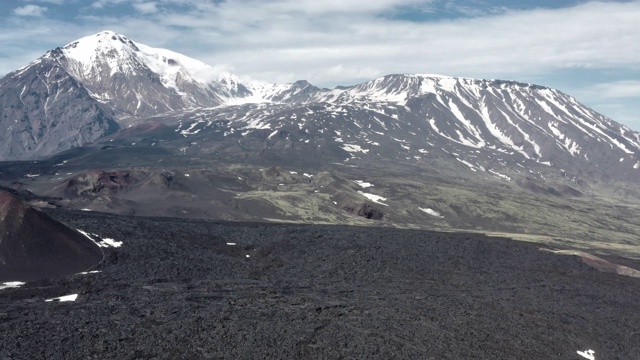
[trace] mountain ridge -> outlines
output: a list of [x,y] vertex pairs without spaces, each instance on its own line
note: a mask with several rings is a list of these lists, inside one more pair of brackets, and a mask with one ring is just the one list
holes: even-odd
[[[544,86],[513,81],[461,78],[430,74],[391,74],[348,87],[320,88],[302,80],[289,84],[272,84],[244,79],[228,73],[219,73],[211,66],[169,50],[152,48],[110,31],[88,36],[48,52],[42,57],[0,80],[0,99],[3,112],[0,127],[5,129],[0,156],[4,160],[42,158],[64,150],[92,142],[126,127],[150,121],[160,121],[193,142],[206,141],[206,133],[221,140],[237,132],[252,137],[264,148],[270,148],[275,131],[297,135],[296,141],[329,148],[333,158],[326,161],[343,161],[355,156],[368,157],[376,153],[379,157],[417,160],[434,148],[453,154],[456,161],[467,166],[473,172],[506,167],[507,172],[515,172],[533,162],[577,175],[599,170],[616,178],[634,180],[640,167],[640,134],[597,113],[569,95]],[[61,134],[52,131],[60,117],[68,120]],[[87,104],[76,111],[68,107],[70,101]],[[77,95],[64,103],[59,96],[73,92]],[[33,97],[32,105],[25,105],[23,94]],[[290,144],[283,147],[294,149],[292,138],[287,138]],[[39,91],[32,91],[39,79]],[[63,86],[59,86],[61,78],[67,79]],[[46,74],[60,74],[50,79]],[[511,178],[499,171],[504,179]],[[34,79],[26,84],[24,78]]]

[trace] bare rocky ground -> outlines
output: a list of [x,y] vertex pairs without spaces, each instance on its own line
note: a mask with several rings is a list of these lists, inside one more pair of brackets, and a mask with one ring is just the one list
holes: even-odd
[[[466,359],[583,359],[575,351],[593,349],[597,359],[639,359],[640,351],[640,279],[596,271],[574,256],[563,256],[539,250],[540,245],[478,235],[364,227],[238,223],[183,219],[132,217],[54,209],[49,214],[73,227],[124,242],[122,247],[105,249],[106,256],[97,273],[30,282],[20,288],[0,290],[0,359],[245,359],[268,358]],[[43,300],[78,293],[76,302],[47,302]],[[625,260],[625,265],[639,267],[635,260]]]

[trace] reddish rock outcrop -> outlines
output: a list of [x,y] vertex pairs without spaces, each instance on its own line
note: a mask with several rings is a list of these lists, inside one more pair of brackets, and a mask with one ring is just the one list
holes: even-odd
[[384,213],[375,207],[367,203],[363,203],[358,206],[354,205],[355,206],[346,206],[342,209],[352,214],[374,220],[380,220],[384,217]]
[[104,255],[97,245],[78,232],[55,220],[48,215],[30,206],[10,192],[0,189],[0,282],[9,281],[28,281],[46,278],[57,278],[83,271],[99,263]]
[[92,170],[76,176],[67,181],[67,185],[64,191],[65,195],[70,196],[80,196],[107,195],[119,192],[129,187],[137,181],[129,172],[119,170],[106,172],[102,170]]

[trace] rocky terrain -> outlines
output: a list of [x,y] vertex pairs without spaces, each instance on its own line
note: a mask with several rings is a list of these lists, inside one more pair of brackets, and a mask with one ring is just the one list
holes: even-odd
[[[52,216],[70,226],[123,242],[120,248],[104,248],[106,258],[95,273],[73,275],[54,280],[32,281],[20,287],[0,290],[0,331],[3,335],[0,358],[17,359],[48,358],[68,359],[139,358],[175,359],[254,358],[489,359],[583,359],[576,351],[594,350],[597,359],[631,359],[640,357],[638,302],[640,279],[598,271],[575,256],[559,255],[539,250],[540,245],[469,234],[342,226],[286,225],[133,217],[63,210],[49,210]],[[50,301],[44,300],[78,294],[74,301]],[[626,260],[625,265],[639,267],[639,262]],[[610,262],[622,260],[608,256]]]
[[39,206],[106,212],[126,215],[254,221],[289,222],[319,224],[342,224],[488,233],[548,244],[560,244],[570,248],[617,254],[627,257],[640,258],[637,236],[640,231],[640,207],[632,196],[638,188],[621,182],[618,191],[599,183],[586,190],[565,182],[524,177],[517,181],[507,181],[472,172],[466,173],[464,164],[452,166],[435,157],[420,163],[385,160],[373,162],[362,159],[322,166],[265,159],[237,163],[234,159],[208,159],[200,157],[175,156],[158,146],[123,145],[116,140],[77,149],[39,162],[0,163],[0,184],[36,194],[44,199]]
[[[195,157],[232,159],[237,162],[265,160],[322,165],[347,162],[355,158],[377,161],[386,159],[418,163],[435,158],[449,166],[462,165],[464,170],[507,181],[528,177],[563,180],[570,186],[588,189],[601,181],[611,185],[617,181],[636,183],[640,165],[640,134],[588,108],[569,95],[543,86],[512,81],[462,78],[425,74],[391,74],[359,84],[328,89],[319,88],[303,80],[287,84],[270,84],[215,71],[213,67],[172,51],[150,47],[106,30],[49,51],[28,65],[9,74],[0,80],[1,137],[0,160],[27,160],[42,159],[65,150],[100,141],[120,130],[125,132],[107,139],[115,141],[130,135],[156,130],[156,142],[128,142],[130,146],[158,146],[176,155]],[[175,132],[172,136],[158,127],[161,123]],[[135,132],[129,126],[139,126]]]
[[360,84],[325,90],[301,80],[290,84],[268,84],[214,71],[212,67],[169,50],[152,48],[107,30],[53,50],[0,80],[0,332],[0,359],[67,358],[164,358],[168,359],[263,358],[579,359],[593,351],[597,359],[640,359],[639,280],[640,262],[640,134],[587,108],[571,96],[543,86],[516,82],[414,74],[392,74]]
[[59,277],[87,270],[99,264],[103,256],[98,245],[79,232],[66,226],[40,211],[23,202],[20,196],[0,186],[0,282],[11,281],[26,281],[54,277]]
[[511,81],[460,78],[425,74],[392,74],[357,85],[323,89],[303,81],[286,84],[270,84],[215,71],[211,66],[172,51],[150,47],[108,30],[52,50],[0,80],[0,160],[0,184],[48,198],[47,206],[130,215],[239,220],[366,225],[500,233],[546,243],[564,242],[575,248],[615,251],[638,258],[639,209],[640,134],[582,105],[570,95],[542,86]]

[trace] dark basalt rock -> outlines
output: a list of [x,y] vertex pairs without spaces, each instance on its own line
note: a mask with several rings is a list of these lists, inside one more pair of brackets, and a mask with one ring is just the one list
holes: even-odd
[[69,196],[93,196],[110,194],[114,194],[127,188],[138,181],[129,172],[119,170],[106,172],[101,170],[92,170],[76,176],[68,180],[64,193]]
[[83,271],[98,264],[102,258],[102,252],[99,247],[77,231],[53,219],[48,215],[28,205],[11,193],[0,189],[0,282],[7,281],[27,281],[48,278],[57,278]]
[[[539,250],[541,245],[471,234],[434,232],[375,227],[259,224],[116,216],[87,212],[74,212],[50,209],[50,214],[73,226],[124,242],[121,248],[105,248],[106,259],[100,266],[101,273],[30,283],[16,289],[0,289],[0,358],[5,359],[230,359],[536,359],[555,360],[580,359],[577,351],[594,350],[596,359],[619,360],[640,359],[640,303],[640,279],[597,271],[574,256],[562,256]],[[76,302],[58,303],[43,300],[78,293]],[[637,260],[625,264],[637,268]]]
[[363,204],[361,208],[357,211],[357,215],[360,216],[364,217],[368,219],[376,220],[380,220],[384,217],[384,213],[379,210],[371,205],[369,204]]
[[359,206],[355,205],[356,206],[346,206],[342,209],[352,214],[374,220],[382,220],[384,216],[384,213],[375,207],[369,204],[365,203]]
[[102,139],[101,142],[113,141],[114,140],[129,141],[152,140],[156,141],[163,140],[174,140],[181,137],[174,130],[163,124],[155,121],[151,121],[126,128]]

